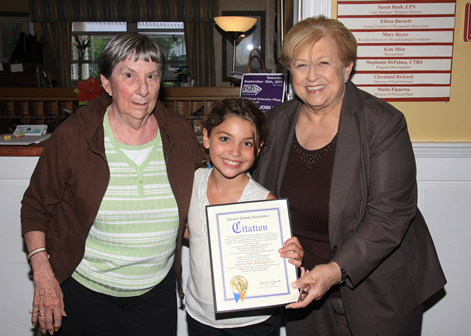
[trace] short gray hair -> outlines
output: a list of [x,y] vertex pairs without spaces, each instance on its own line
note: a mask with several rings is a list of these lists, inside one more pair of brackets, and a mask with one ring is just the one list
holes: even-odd
[[141,59],[147,62],[151,61],[157,63],[159,66],[159,75],[161,79],[165,68],[166,59],[166,55],[153,40],[151,40],[148,36],[137,33],[122,33],[112,38],[106,45],[100,55],[98,63],[100,74],[104,76],[105,78],[110,79],[113,71],[116,65],[132,56],[134,53],[134,61]]

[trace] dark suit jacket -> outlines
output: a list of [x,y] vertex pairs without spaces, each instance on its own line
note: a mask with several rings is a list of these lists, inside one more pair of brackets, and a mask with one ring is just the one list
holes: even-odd
[[[329,203],[329,234],[332,259],[344,267],[349,276],[346,285],[340,288],[349,324],[354,335],[374,335],[394,324],[436,292],[446,283],[430,234],[422,215],[417,207],[417,189],[415,159],[403,114],[387,103],[359,89],[352,83],[348,81],[341,111],[335,155]],[[276,107],[268,112],[271,133],[267,151],[261,155],[253,173],[255,179],[278,196],[284,177],[292,138],[302,103],[297,98]]]

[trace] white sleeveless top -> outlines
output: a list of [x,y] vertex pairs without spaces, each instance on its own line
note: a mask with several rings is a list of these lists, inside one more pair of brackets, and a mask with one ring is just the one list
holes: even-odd
[[[257,315],[252,311],[247,311],[243,317],[228,318],[224,318],[224,314],[218,314],[218,318],[216,321],[213,299],[211,271],[207,229],[205,206],[210,204],[207,197],[207,191],[208,179],[213,169],[203,168],[199,168],[195,173],[192,196],[189,211],[188,218],[190,250],[190,273],[185,294],[186,308],[187,313],[193,318],[201,323],[217,328],[228,328],[241,327],[256,324],[266,320],[272,315]],[[238,202],[258,200],[265,200],[270,192],[251,178],[250,174],[247,173],[250,179],[242,194]],[[273,310],[268,310],[268,313]]]

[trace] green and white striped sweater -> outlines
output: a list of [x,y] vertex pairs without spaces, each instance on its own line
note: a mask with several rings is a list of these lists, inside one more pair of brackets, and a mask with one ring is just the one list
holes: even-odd
[[[85,255],[72,277],[89,289],[109,295],[121,297],[137,296],[146,292],[164,279],[173,264],[179,221],[177,204],[168,179],[162,146],[160,131],[154,140],[141,146],[130,146],[119,143],[115,140],[108,121],[108,112],[104,117],[105,139],[105,150],[110,172],[110,181],[97,215],[86,241]],[[134,161],[129,157],[134,157]]]

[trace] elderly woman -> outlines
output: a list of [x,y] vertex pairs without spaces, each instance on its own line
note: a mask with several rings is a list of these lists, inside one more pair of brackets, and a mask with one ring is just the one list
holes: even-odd
[[99,68],[105,93],[91,101],[88,105],[66,120],[53,134],[42,154],[23,199],[21,213],[22,229],[32,267],[35,290],[32,312],[32,325],[38,324],[42,332],[54,333],[60,329],[60,335],[176,335],[176,311],[175,278],[180,279],[181,270],[180,255],[181,241],[190,201],[194,172],[204,157],[190,125],[183,117],[163,107],[158,98],[166,56],[154,42],[145,36],[129,32],[113,38],[105,47],[99,59]]
[[438,291],[446,282],[427,226],[417,206],[417,193],[415,161],[405,119],[402,113],[383,101],[357,88],[349,79],[356,59],[357,43],[351,32],[339,21],[320,16],[304,20],[295,25],[286,36],[282,61],[292,74],[293,87],[297,97],[276,107],[268,113],[270,129],[269,149],[261,158],[253,177],[277,196],[289,198],[294,236],[298,237],[305,251],[303,265],[308,271],[294,285],[310,290],[303,302],[292,304],[288,308],[307,308],[286,310],[288,335],[420,335],[424,301]]

